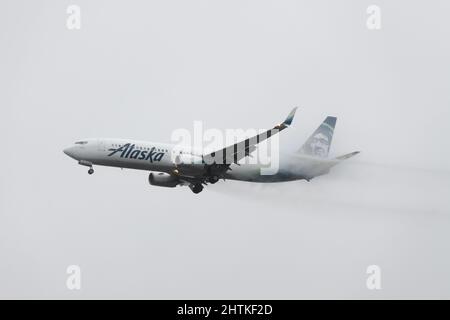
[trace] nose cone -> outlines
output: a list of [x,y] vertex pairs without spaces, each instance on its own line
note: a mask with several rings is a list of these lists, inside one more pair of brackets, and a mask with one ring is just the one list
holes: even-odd
[[68,147],[64,149],[63,150],[64,153],[70,157],[75,159],[75,151],[73,146],[69,146],[71,147]]

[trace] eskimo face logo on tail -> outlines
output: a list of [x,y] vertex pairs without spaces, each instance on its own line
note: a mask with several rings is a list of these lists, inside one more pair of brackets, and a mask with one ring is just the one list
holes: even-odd
[[111,148],[107,150],[112,152],[107,155],[112,156],[117,153],[120,153],[120,158],[125,158],[141,160],[149,161],[152,163],[158,161],[159,163],[165,154],[164,152],[155,152],[156,148],[154,146],[149,150],[143,150],[135,149],[135,144],[131,145],[128,143],[118,148]]
[[321,157],[327,157],[330,147],[333,135],[336,122],[336,118],[334,117],[328,116],[325,120],[308,139],[305,143],[300,150],[300,152],[309,155]]
[[328,153],[329,147],[329,143],[330,139],[328,136],[321,132],[320,132],[313,136],[313,137],[309,146],[311,150],[311,153],[318,156],[324,156]]

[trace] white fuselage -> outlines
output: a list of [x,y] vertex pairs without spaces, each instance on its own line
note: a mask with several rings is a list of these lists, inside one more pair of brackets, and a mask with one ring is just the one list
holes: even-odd
[[[188,148],[180,148],[172,144],[156,143],[151,142],[120,139],[87,139],[78,142],[65,149],[64,153],[76,160],[85,165],[97,165],[124,168],[171,173],[177,168],[174,160],[177,155],[184,154],[202,156],[193,152]],[[254,164],[231,165],[231,170],[226,173],[224,178],[236,180],[256,182],[272,182],[289,181],[303,179],[310,179],[316,176],[327,173],[332,166],[338,162],[334,160],[321,159],[295,155],[286,155],[280,158],[278,169],[274,174],[261,174],[262,165]]]

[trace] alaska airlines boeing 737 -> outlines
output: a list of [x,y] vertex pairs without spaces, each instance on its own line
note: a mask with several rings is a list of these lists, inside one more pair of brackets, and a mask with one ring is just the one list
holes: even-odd
[[331,168],[342,161],[356,155],[359,151],[354,152],[335,158],[329,159],[328,155],[337,118],[328,116],[324,121],[296,153],[280,156],[278,170],[273,174],[261,175],[261,165],[255,164],[239,164],[240,160],[250,156],[255,151],[258,144],[290,126],[294,117],[296,108],[294,108],[284,122],[264,132],[215,152],[204,154],[199,154],[192,149],[180,148],[176,145],[119,139],[87,139],[75,142],[72,146],[64,149],[64,153],[76,160],[81,165],[89,167],[88,174],[94,174],[93,165],[135,169],[150,171],[149,184],[164,187],[175,187],[179,185],[188,185],[195,194],[201,192],[204,185],[217,183],[220,179],[227,179],[254,182],[283,182],[304,179],[308,181],[313,178],[328,173]]

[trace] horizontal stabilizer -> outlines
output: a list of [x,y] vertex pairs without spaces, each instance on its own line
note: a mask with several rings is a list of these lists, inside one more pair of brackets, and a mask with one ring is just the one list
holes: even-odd
[[336,160],[345,160],[354,156],[360,153],[360,151],[357,151],[347,154],[337,157],[336,156]]

